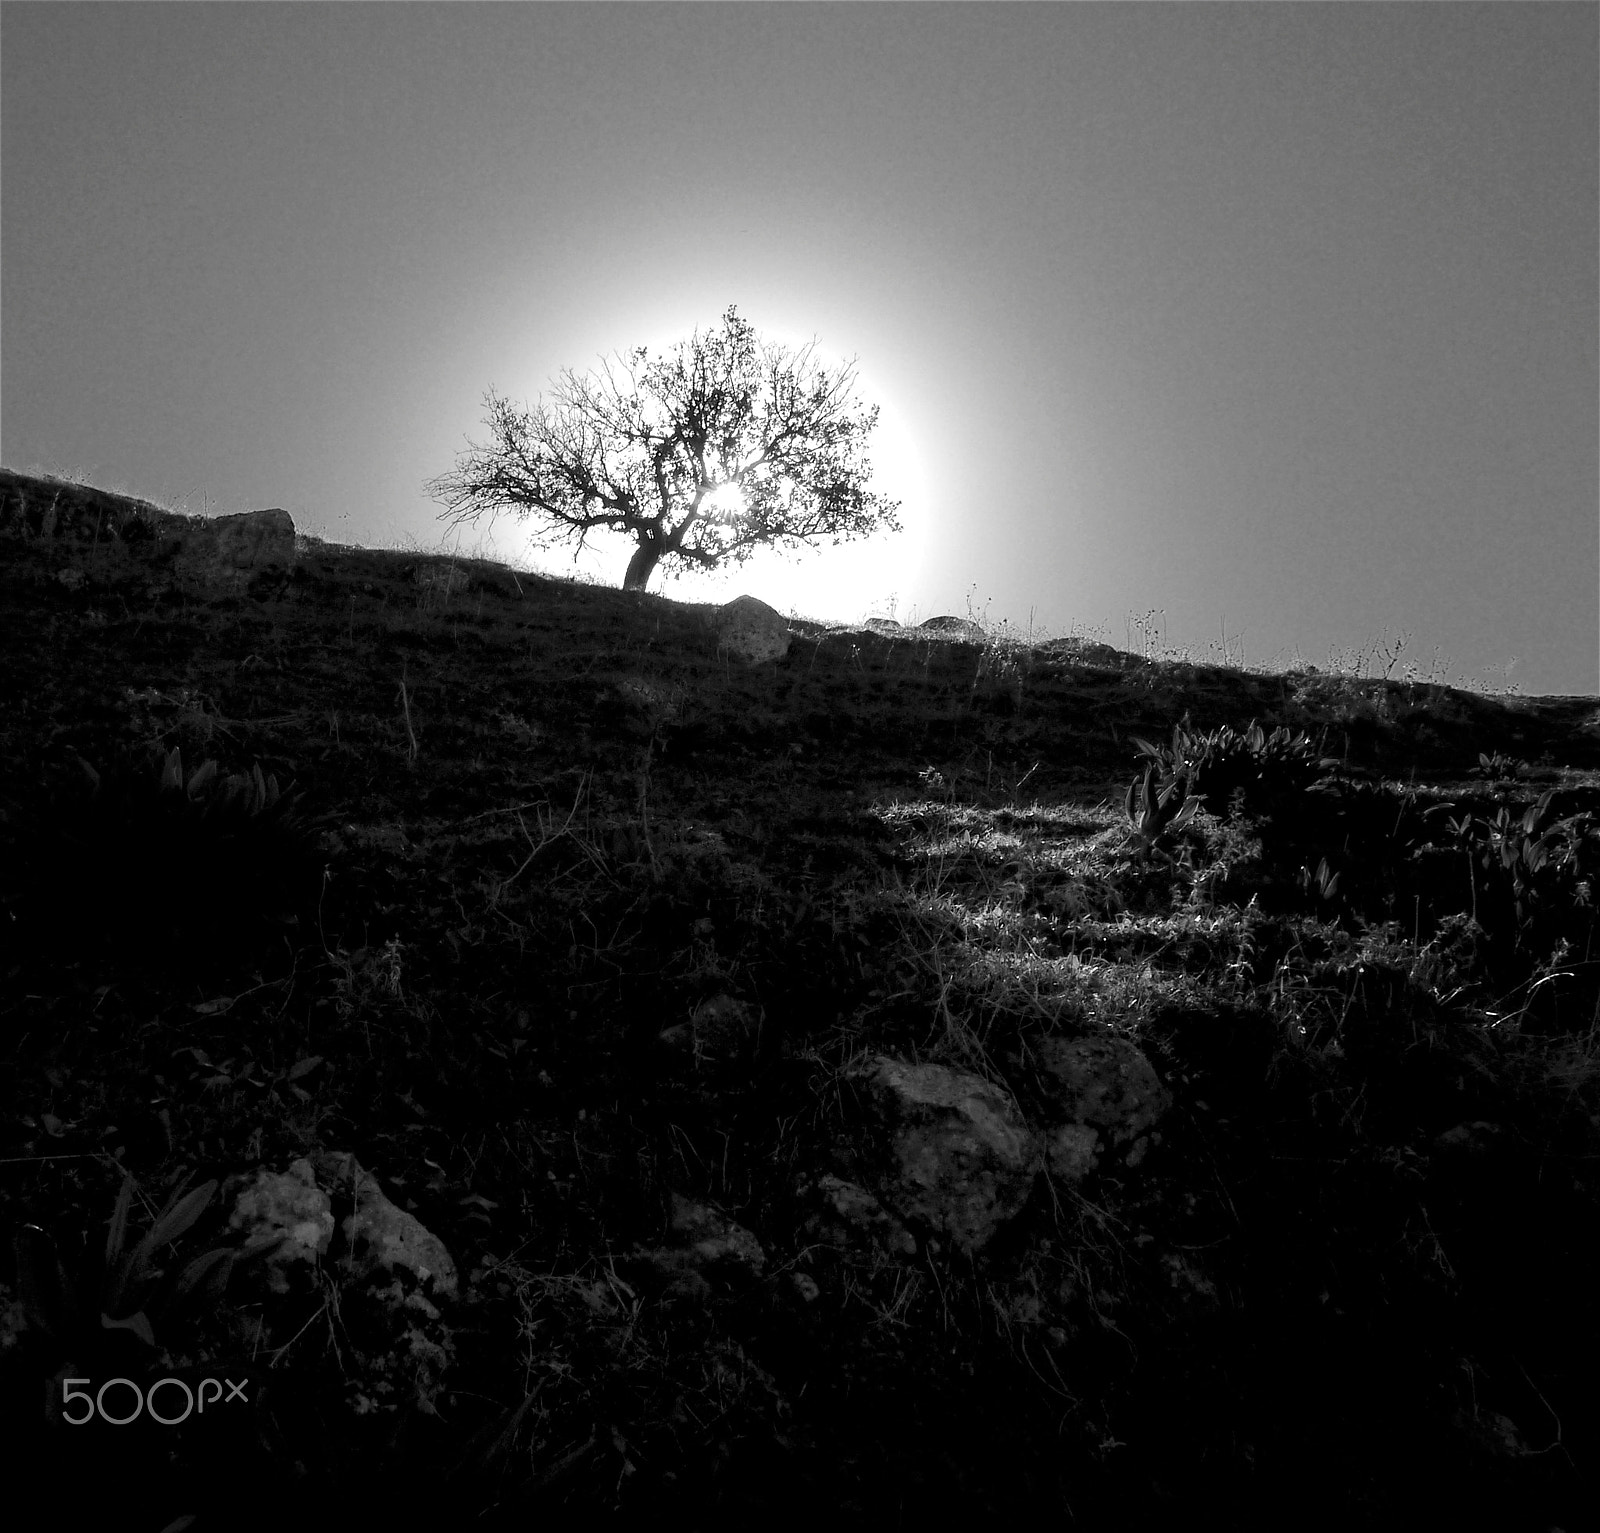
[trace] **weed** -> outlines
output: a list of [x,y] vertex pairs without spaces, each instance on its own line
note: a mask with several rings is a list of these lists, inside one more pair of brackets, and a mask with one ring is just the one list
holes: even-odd
[[99,1343],[107,1332],[128,1332],[153,1353],[158,1344],[154,1328],[174,1325],[220,1305],[236,1263],[266,1255],[277,1240],[244,1250],[222,1244],[201,1251],[175,1270],[161,1264],[162,1252],[178,1243],[199,1221],[214,1199],[219,1184],[214,1180],[188,1191],[188,1175],[178,1182],[138,1243],[128,1246],[130,1212],[138,1184],[126,1170],[108,1224],[103,1256],[97,1261],[90,1250],[77,1273],[70,1276],[52,1236],[30,1224],[16,1236],[15,1249],[21,1301],[28,1320],[65,1355],[84,1367],[105,1350]]
[[[1176,773],[1158,782],[1156,762],[1152,761],[1146,768],[1143,778],[1130,783],[1125,799],[1124,809],[1138,854],[1144,858],[1160,854],[1162,837],[1179,834],[1193,819],[1204,801],[1196,794],[1182,794],[1188,778],[1182,773]],[[1153,753],[1155,749],[1140,741],[1140,745]]]

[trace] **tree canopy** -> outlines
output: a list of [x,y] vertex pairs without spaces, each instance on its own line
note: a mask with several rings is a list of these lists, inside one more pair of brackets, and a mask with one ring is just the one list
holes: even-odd
[[583,540],[596,528],[629,534],[636,543],[623,588],[641,591],[664,559],[709,569],[745,559],[761,545],[797,546],[828,538],[837,543],[885,528],[898,531],[897,503],[867,489],[872,471],[865,449],[880,412],[856,398],[855,362],[829,369],[818,361],[815,342],[795,350],[764,342],[730,306],[717,330],[694,335],[653,358],[643,346],[605,360],[588,376],[563,370],[548,397],[523,410],[491,390],[485,397],[490,440],[459,455],[455,468],[426,487],[456,525],[507,509],[539,518],[541,541]]

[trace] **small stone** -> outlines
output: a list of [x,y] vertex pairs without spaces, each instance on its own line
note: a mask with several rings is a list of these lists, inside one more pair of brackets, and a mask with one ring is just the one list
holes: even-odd
[[702,1053],[718,1059],[726,1059],[744,1052],[754,1040],[759,1026],[756,1015],[747,1004],[729,995],[723,994],[708,998],[695,1009],[692,1021],[697,1048]]
[[665,1284],[662,1300],[669,1304],[684,1302],[696,1304],[708,1303],[716,1293],[711,1278],[743,1280],[760,1277],[766,1263],[765,1253],[755,1235],[707,1204],[697,1203],[673,1192],[668,1230],[675,1240],[671,1246],[635,1252],[636,1258],[648,1264]]
[[759,1242],[753,1234],[709,1206],[693,1202],[673,1193],[670,1226],[672,1233],[688,1243],[698,1264],[706,1266],[728,1263],[745,1269],[752,1275],[759,1275],[765,1264],[765,1255]]
[[816,1210],[804,1223],[804,1231],[809,1237],[840,1247],[870,1242],[894,1257],[915,1257],[917,1250],[916,1237],[885,1209],[877,1197],[863,1187],[826,1173],[813,1181],[803,1180],[798,1189],[801,1200],[815,1204]]
[[692,1023],[686,1022],[672,1025],[658,1033],[658,1042],[667,1049],[677,1053],[692,1053],[694,1048],[695,1035]]
[[1482,1120],[1459,1123],[1435,1137],[1434,1146],[1436,1151],[1443,1154],[1479,1158],[1487,1156],[1495,1147],[1502,1132],[1500,1125]]

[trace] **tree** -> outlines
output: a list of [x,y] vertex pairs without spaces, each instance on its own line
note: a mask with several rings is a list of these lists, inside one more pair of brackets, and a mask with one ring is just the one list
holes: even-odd
[[758,340],[753,327],[729,307],[718,330],[694,336],[653,359],[643,347],[602,362],[597,372],[581,377],[568,368],[554,382],[550,398],[522,411],[491,390],[485,397],[491,441],[460,454],[455,469],[426,486],[455,525],[508,508],[547,519],[540,535],[546,543],[577,536],[579,548],[595,528],[624,532],[637,541],[623,589],[643,591],[657,565],[670,558],[707,569],[745,560],[760,545],[798,546],[829,537],[835,544],[886,527],[898,531],[897,503],[865,489],[872,470],[864,449],[880,413],[856,400],[854,361],[832,371],[817,362],[814,343],[794,351]]

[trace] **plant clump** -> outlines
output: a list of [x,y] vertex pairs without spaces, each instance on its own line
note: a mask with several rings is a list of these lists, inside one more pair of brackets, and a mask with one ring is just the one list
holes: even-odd
[[3,896],[23,934],[22,952],[54,962],[109,962],[123,972],[182,961],[226,965],[249,955],[264,956],[314,910],[321,868],[315,822],[303,812],[304,793],[255,767],[225,776],[212,758],[186,774],[178,747],[142,768],[120,764],[102,772],[80,757],[72,777],[55,785],[40,811],[12,805],[5,816],[12,840]]

